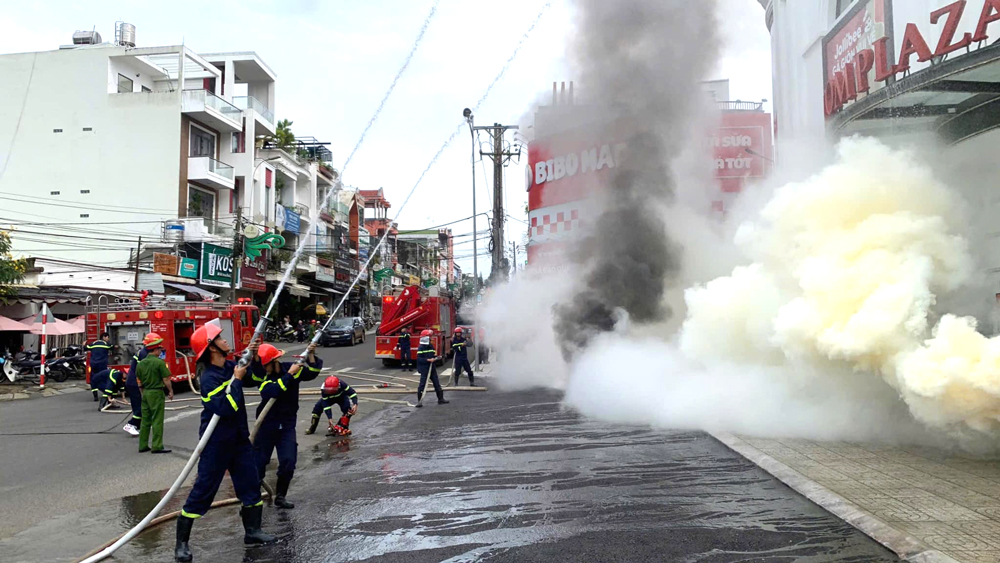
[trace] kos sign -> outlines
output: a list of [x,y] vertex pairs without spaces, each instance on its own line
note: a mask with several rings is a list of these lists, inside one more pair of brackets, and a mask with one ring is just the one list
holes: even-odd
[[[897,58],[891,56],[892,38],[888,32],[868,42],[881,14],[881,26],[891,30],[891,18],[886,17],[887,0],[871,0],[858,6],[860,10],[853,16],[845,19],[846,23],[830,34],[824,42],[824,53],[826,69],[826,82],[824,92],[824,112],[827,117],[834,115],[863,94],[868,94],[903,73],[910,71],[914,56],[919,63],[926,63],[957,51],[968,48],[974,43],[987,42],[989,25],[1000,20],[1000,0],[984,0],[973,29],[968,25],[976,16],[966,16],[968,0],[957,0],[929,13],[929,23],[939,28],[933,50],[916,23],[906,23]],[[975,30],[958,34],[960,26]],[[862,31],[859,35],[851,31],[857,28]]]

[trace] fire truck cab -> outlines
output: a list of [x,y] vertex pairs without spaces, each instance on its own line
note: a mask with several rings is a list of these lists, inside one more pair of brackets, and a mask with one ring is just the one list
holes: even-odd
[[247,299],[241,299],[235,304],[201,302],[163,301],[144,304],[134,301],[95,305],[88,308],[86,316],[86,333],[88,341],[96,340],[102,332],[109,332],[109,344],[112,348],[109,360],[109,367],[127,370],[134,355],[138,354],[146,334],[156,332],[164,339],[163,346],[166,353],[165,361],[170,369],[173,382],[186,382],[190,377],[193,388],[198,389],[197,376],[190,339],[195,329],[214,319],[218,319],[223,329],[222,335],[232,346],[234,356],[238,356],[249,344],[260,316],[259,310]]
[[455,326],[455,303],[449,293],[436,287],[424,289],[414,284],[393,295],[384,296],[382,304],[382,319],[376,335],[376,358],[381,358],[385,366],[398,365],[402,355],[398,349],[399,332],[405,327],[410,328],[413,357],[418,346],[420,332],[428,329],[434,332],[431,342],[442,357],[451,357],[452,332]]

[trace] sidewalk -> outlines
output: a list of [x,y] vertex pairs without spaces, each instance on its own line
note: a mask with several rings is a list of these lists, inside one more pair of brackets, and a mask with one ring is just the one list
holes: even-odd
[[0,402],[25,399],[54,396],[73,393],[84,392],[89,390],[89,385],[84,381],[76,379],[60,383],[54,381],[47,383],[45,388],[41,389],[38,384],[20,383],[22,382],[0,384]]
[[915,447],[898,447],[837,442],[739,437],[728,433],[714,433],[715,437],[819,505],[851,524],[909,561],[944,562],[1000,562],[1000,460],[983,460]]

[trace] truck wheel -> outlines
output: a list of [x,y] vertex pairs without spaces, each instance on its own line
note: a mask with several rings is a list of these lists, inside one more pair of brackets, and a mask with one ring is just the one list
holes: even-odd
[[382,365],[385,367],[398,367],[398,363],[396,360],[388,359],[382,359]]

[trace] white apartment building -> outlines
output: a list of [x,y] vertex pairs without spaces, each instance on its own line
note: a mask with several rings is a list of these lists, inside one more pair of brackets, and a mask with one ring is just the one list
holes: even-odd
[[[199,54],[184,46],[137,48],[128,44],[100,43],[68,46],[52,51],[0,55],[0,72],[5,92],[0,98],[0,225],[14,225],[12,236],[15,253],[110,266],[126,266],[140,236],[144,244],[167,240],[202,241],[231,244],[235,207],[242,204],[247,219],[274,224],[274,164],[260,159],[254,143],[258,137],[275,134],[275,74],[254,52]],[[165,221],[173,234],[164,236]]]

